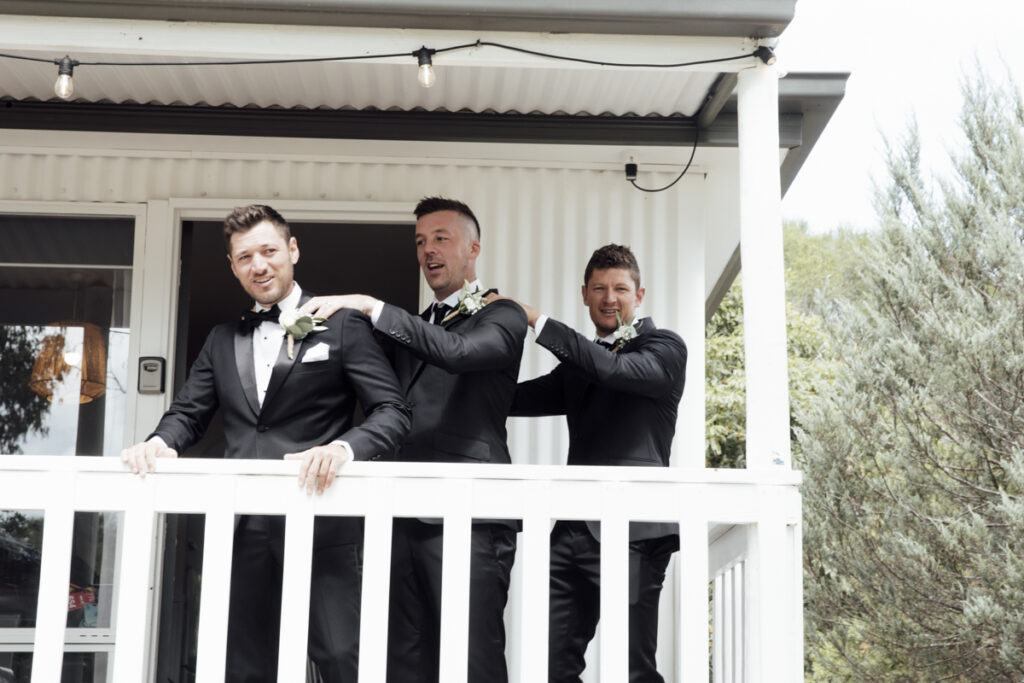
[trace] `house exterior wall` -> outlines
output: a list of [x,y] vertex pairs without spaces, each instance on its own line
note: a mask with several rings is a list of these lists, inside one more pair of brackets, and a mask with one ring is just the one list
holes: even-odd
[[[672,462],[702,467],[704,442],[704,380],[705,216],[721,211],[708,206],[723,193],[709,184],[706,169],[695,169],[671,190],[655,194],[639,192],[622,179],[620,151],[609,149],[435,144],[24,132],[11,132],[0,149],[0,212],[28,203],[63,214],[97,202],[147,205],[144,265],[163,292],[147,291],[140,321],[132,321],[142,340],[138,354],[173,357],[173,349],[152,347],[170,344],[174,332],[154,334],[146,330],[172,328],[179,219],[193,208],[206,216],[218,217],[238,203],[259,201],[277,206],[292,221],[308,210],[344,222],[379,206],[393,218],[413,220],[411,210],[420,197],[438,194],[459,198],[472,205],[481,222],[483,245],[477,271],[484,283],[529,303],[589,335],[593,329],[579,295],[583,268],[593,249],[609,242],[628,244],[636,251],[648,293],[640,312],[681,334],[689,346],[688,385],[681,406]],[[510,419],[509,437],[514,463],[563,463],[568,444],[563,418]],[[535,344],[528,335],[520,377],[527,380],[554,367],[552,355]],[[135,438],[148,434],[146,425],[170,402],[168,397],[140,397]],[[647,186],[664,184],[675,176],[657,172],[644,175]]]

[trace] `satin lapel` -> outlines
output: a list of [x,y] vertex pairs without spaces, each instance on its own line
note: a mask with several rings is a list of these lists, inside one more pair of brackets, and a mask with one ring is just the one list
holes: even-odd
[[258,400],[258,393],[255,376],[253,350],[252,333],[247,330],[243,333],[243,328],[240,324],[234,336],[234,354],[238,373],[245,399],[254,415],[258,415],[260,411]]
[[[411,366],[409,370],[408,379],[404,387],[405,391],[408,392],[409,388],[413,385],[426,366],[426,362],[415,357],[409,354]],[[470,317],[459,313],[447,322],[441,323],[441,327],[448,330]]]
[[296,359],[301,357],[301,350],[305,340],[296,340],[294,344],[294,353],[292,358],[288,358],[287,347],[287,336],[283,341],[270,378],[263,404],[264,407],[268,406],[290,372],[294,366]]
[[[425,362],[417,358],[410,352],[397,354],[395,358],[395,363],[396,375],[402,384],[403,391],[407,393],[424,368]],[[419,317],[427,323],[430,324],[433,309],[431,304]]]
[[[263,407],[267,406],[294,366],[295,360],[301,357],[301,351],[305,340],[295,340],[294,345],[294,352],[292,358],[288,358],[287,347],[288,341],[286,335],[282,342],[268,385],[264,398]],[[299,307],[315,295],[311,292],[303,290],[299,300]]]

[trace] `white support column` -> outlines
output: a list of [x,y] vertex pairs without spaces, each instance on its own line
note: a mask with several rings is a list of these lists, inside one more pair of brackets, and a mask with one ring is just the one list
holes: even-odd
[[761,64],[738,73],[739,201],[745,341],[747,467],[755,469],[790,466],[789,407],[785,318],[785,291],[781,215],[781,189],[779,172],[778,79],[775,68]]

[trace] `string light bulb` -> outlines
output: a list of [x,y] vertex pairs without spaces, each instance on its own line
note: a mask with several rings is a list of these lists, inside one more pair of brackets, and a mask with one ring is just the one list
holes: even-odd
[[418,72],[417,79],[421,86],[425,88],[429,88],[433,86],[436,81],[436,75],[432,65],[432,56],[436,51],[423,46],[412,54],[417,57],[418,63]]
[[72,78],[74,66],[77,64],[68,55],[58,61],[58,75],[54,87],[54,91],[57,96],[64,100],[68,100],[72,97],[74,90],[74,86]]

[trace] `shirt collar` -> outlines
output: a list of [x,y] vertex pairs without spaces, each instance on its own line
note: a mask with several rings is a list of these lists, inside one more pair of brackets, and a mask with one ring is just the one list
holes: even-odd
[[[302,290],[297,282],[293,282],[292,291],[283,299],[277,305],[281,311],[290,310],[297,308],[301,297]],[[267,310],[272,307],[265,307],[255,302],[252,310],[256,311]]]
[[[434,300],[436,301],[433,303],[443,303],[453,308],[457,307],[461,299],[461,288],[441,301]],[[473,292],[480,291],[482,287],[480,280],[476,279],[470,283],[470,291]]]
[[[613,344],[617,341],[614,337],[614,332],[610,334],[605,336],[595,336],[594,341],[597,342],[604,342],[608,343]],[[638,315],[635,315],[633,320],[631,324],[632,327],[636,328],[640,318]]]

